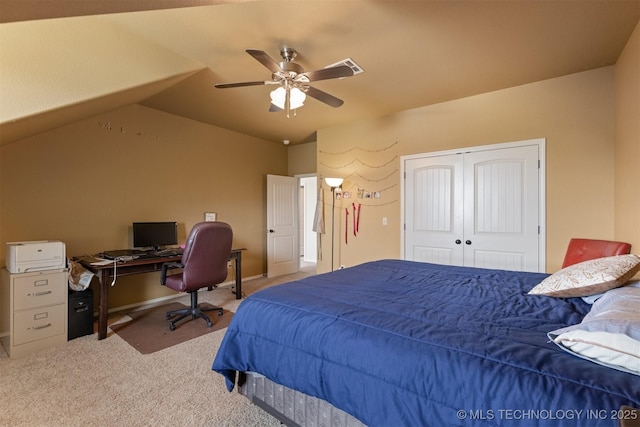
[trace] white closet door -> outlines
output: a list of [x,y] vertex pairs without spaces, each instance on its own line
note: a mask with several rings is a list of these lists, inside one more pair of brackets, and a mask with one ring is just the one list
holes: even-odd
[[477,267],[524,271],[538,271],[539,237],[538,178],[538,146],[525,146],[521,147],[482,151],[465,154],[464,171],[464,265]]
[[[454,154],[442,156],[427,157],[408,160],[405,164],[405,189],[406,193],[405,220],[405,259],[417,261],[451,265],[463,265],[463,247],[461,241],[463,234],[463,154]],[[455,245],[457,239],[460,243]]]
[[462,153],[425,154],[424,158],[414,156],[404,160],[405,181],[404,186],[404,259],[442,264],[526,271],[544,271],[544,263],[540,262],[542,240],[540,236],[540,209],[541,197],[539,160],[540,156],[539,143],[505,147],[503,143],[498,148],[482,147]]

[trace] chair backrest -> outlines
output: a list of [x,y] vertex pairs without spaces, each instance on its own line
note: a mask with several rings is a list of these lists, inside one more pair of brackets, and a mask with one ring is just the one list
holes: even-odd
[[569,243],[562,267],[562,268],[588,260],[617,255],[629,254],[631,249],[631,244],[623,242],[590,239],[572,238]]
[[221,283],[227,278],[228,270],[227,265],[232,247],[233,233],[231,227],[223,222],[202,222],[194,225],[189,234],[181,262],[183,266],[182,279],[185,292],[191,291]]

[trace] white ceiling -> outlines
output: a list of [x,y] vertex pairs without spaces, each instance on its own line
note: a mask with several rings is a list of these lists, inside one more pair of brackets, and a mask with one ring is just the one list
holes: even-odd
[[[5,143],[134,103],[279,143],[285,138],[297,143],[313,140],[317,129],[533,82],[614,64],[640,18],[640,0],[520,0],[516,1],[458,0],[285,0],[248,1],[162,0],[115,1],[83,0],[0,0],[0,142]],[[279,49],[286,45],[298,50],[296,61],[308,72],[350,57],[366,71],[350,78],[315,82],[313,86],[344,100],[344,105],[336,109],[310,98],[294,117],[268,112],[270,85],[216,90],[214,83],[269,80],[271,72],[244,51],[249,48],[263,50],[280,62]]]

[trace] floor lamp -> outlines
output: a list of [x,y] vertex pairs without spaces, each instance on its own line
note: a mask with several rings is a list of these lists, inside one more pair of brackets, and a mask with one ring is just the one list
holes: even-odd
[[343,182],[343,178],[325,178],[326,184],[331,188],[332,200],[332,221],[331,236],[332,240],[331,251],[331,271],[334,271],[334,245],[335,237],[334,239],[335,217],[335,192],[336,188],[340,188]]

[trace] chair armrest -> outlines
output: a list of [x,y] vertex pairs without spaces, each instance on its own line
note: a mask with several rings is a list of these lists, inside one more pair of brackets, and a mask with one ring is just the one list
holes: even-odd
[[178,262],[165,262],[167,263],[163,263],[161,273],[161,285],[165,285],[166,284],[166,280],[167,274],[168,269],[176,269],[183,268],[182,264]]

